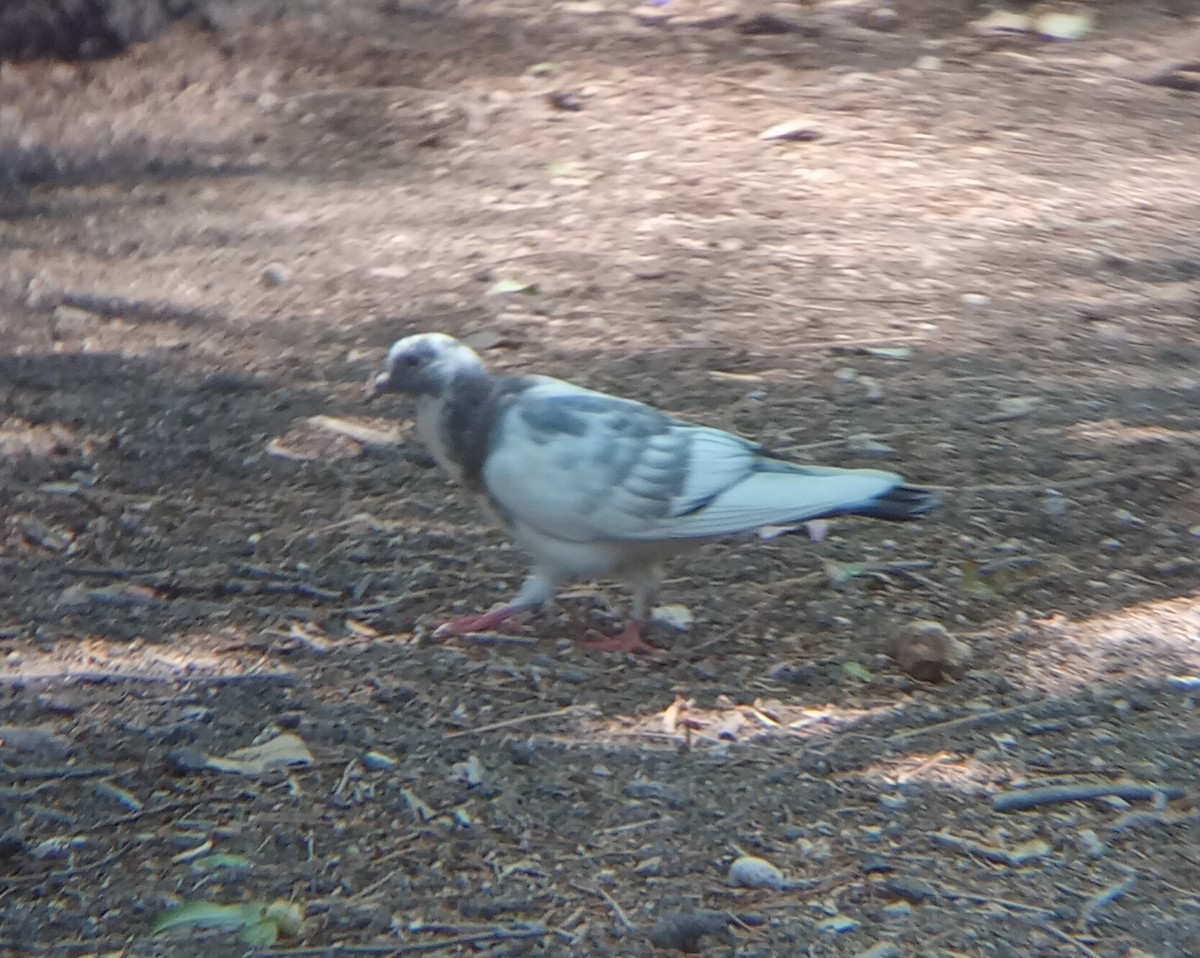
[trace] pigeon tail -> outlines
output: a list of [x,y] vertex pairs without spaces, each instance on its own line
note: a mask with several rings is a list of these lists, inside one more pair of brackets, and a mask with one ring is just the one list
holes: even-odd
[[868,503],[852,508],[851,514],[859,516],[895,521],[902,521],[918,519],[940,507],[942,499],[937,492],[930,489],[906,485],[899,485]]

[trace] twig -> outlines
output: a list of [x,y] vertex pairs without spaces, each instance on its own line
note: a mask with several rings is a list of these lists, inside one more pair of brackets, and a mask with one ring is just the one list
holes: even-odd
[[608,827],[601,830],[600,833],[605,835],[618,834],[653,825],[670,823],[673,819],[668,816],[640,820],[633,822]]
[[456,637],[458,641],[470,644],[485,646],[500,646],[504,645],[531,646],[538,644],[539,640],[535,637],[520,636],[491,632],[471,632],[462,634]]
[[941,731],[976,724],[984,724],[998,717],[1013,713],[1030,709],[1035,703],[1024,703],[1015,706],[975,713],[939,723],[915,729],[911,729],[893,734],[885,740],[890,743],[896,743],[922,734]]
[[598,886],[591,886],[575,883],[570,884],[579,891],[598,896],[606,902],[614,913],[620,925],[628,931],[635,932],[639,930],[636,925],[632,923],[619,904],[607,891]]
[[1050,847],[1038,843],[1023,850],[1011,851],[986,845],[958,837],[945,832],[939,832],[932,835],[931,839],[939,846],[981,858],[987,861],[1012,867],[1019,867],[1046,854]]
[[998,811],[1028,810],[1042,805],[1091,800],[1113,796],[1129,801],[1150,800],[1161,794],[1169,800],[1183,797],[1186,793],[1182,787],[1128,782],[1111,783],[1084,783],[1043,787],[999,793],[993,796],[993,810]]
[[203,684],[220,686],[254,682],[295,685],[298,679],[294,674],[285,672],[262,672],[227,674],[198,674],[194,673],[159,675],[130,672],[77,671],[69,671],[15,675],[0,675],[0,686],[17,685],[21,686],[38,683],[57,683],[110,684],[133,683],[164,684]]
[[286,949],[272,949],[272,955],[296,958],[333,958],[338,955],[405,955],[455,949],[460,946],[492,941],[523,940],[553,936],[568,944],[574,940],[567,932],[542,925],[532,925],[525,927],[504,928],[500,927],[469,934],[460,935],[435,941],[400,944],[396,943],[376,945],[335,945]]
[[1047,922],[1040,925],[1039,927],[1058,939],[1075,947],[1088,958],[1102,958],[1099,954],[1089,947],[1084,943],[1073,936]]
[[1137,884],[1137,875],[1132,872],[1122,881],[1111,885],[1088,898],[1081,909],[1079,920],[1079,926],[1084,929],[1095,920],[1096,912],[1122,897]]
[[470,734],[478,734],[514,726],[538,720],[565,717],[580,712],[594,712],[597,708],[593,705],[575,705],[551,711],[520,716],[469,729],[464,729],[449,733],[443,736],[448,739]]
[[113,767],[105,765],[85,766],[25,767],[11,768],[0,766],[0,779],[19,780],[73,779],[108,776],[114,773]]
[[723,642],[730,638],[736,631],[744,625],[743,621],[738,623],[719,634],[715,637],[698,644],[688,647],[687,654],[690,658],[694,658],[697,654]]
[[1026,913],[1049,914],[1051,909],[1016,901],[996,898],[991,896],[958,888],[953,886],[938,884],[937,889],[947,897],[986,904],[997,904],[1015,911]]

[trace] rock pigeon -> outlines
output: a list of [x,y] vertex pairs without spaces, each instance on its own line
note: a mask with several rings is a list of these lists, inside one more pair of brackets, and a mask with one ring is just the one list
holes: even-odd
[[436,460],[456,481],[477,493],[532,561],[532,570],[513,601],[485,614],[453,620],[437,629],[440,636],[492,630],[516,613],[544,605],[569,581],[612,576],[633,586],[632,618],[623,634],[590,645],[606,650],[651,651],[640,635],[662,581],[661,561],[717,538],[845,514],[892,520],[916,519],[940,505],[936,492],[904,484],[899,474],[869,469],[841,469],[790,462],[755,443],[724,431],[686,423],[641,403],[590,390],[551,377],[491,375],[479,355],[462,342],[439,332],[401,338],[390,347],[384,370],[368,384],[368,399],[387,391],[416,397],[418,433]]

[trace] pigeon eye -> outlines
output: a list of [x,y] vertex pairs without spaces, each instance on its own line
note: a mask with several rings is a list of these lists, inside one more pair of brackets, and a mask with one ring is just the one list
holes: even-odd
[[414,368],[420,365],[421,361],[419,357],[414,355],[408,355],[404,361],[405,365],[411,368]]

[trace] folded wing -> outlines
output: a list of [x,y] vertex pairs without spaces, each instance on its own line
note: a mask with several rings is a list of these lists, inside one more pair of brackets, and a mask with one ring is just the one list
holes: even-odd
[[846,513],[859,513],[887,518],[911,518],[936,504],[927,493],[903,486],[898,474],[873,470],[846,470],[800,465],[772,458],[762,447],[723,431],[688,425],[641,404],[581,389],[555,380],[545,380],[528,389],[496,424],[483,470],[483,485],[494,506],[506,517],[561,541],[585,542],[604,539],[644,541],[717,537],[775,525]]

